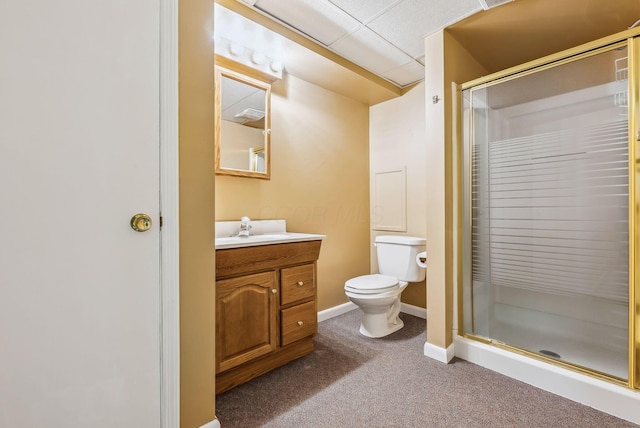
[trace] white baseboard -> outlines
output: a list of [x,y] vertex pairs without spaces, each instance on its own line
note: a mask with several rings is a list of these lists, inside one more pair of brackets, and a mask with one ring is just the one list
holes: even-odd
[[201,426],[200,428],[221,428],[221,426],[217,418]]
[[332,307],[328,309],[318,312],[318,322],[320,322],[343,314],[351,311],[358,308],[358,306],[351,302],[346,303]]
[[401,312],[404,313],[415,316],[426,320],[427,314],[427,310],[424,308],[404,303],[401,303]]
[[455,355],[454,350],[454,345],[453,343],[445,349],[427,342],[425,342],[424,347],[424,355],[428,357],[447,364],[452,360]]
[[455,355],[460,358],[558,395],[594,408],[601,411],[640,425],[640,391],[636,391],[531,358],[527,357],[476,341],[457,336],[454,340],[455,344]]
[[[351,311],[358,308],[358,306],[351,302],[348,302],[343,304],[318,312],[318,322],[319,322],[338,316]],[[426,319],[427,310],[423,308],[417,306],[411,305],[405,303],[401,303],[401,312],[421,318]]]

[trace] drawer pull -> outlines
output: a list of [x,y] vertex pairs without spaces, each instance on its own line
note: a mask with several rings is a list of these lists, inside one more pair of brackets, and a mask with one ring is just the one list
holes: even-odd
[[303,287],[304,283],[303,281],[299,281],[298,280],[297,285],[301,287],[302,285]]
[[277,294],[277,289],[273,288],[275,289],[273,289],[270,291],[274,294]]
[[299,321],[297,322],[298,326],[302,326],[303,325],[303,321]]

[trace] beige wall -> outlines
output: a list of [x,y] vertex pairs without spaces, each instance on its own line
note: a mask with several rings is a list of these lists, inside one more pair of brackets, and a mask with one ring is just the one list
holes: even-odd
[[445,159],[445,98],[446,90],[444,82],[444,47],[443,32],[439,32],[425,38],[425,100],[437,95],[441,101],[435,104],[431,103],[425,105],[426,127],[426,147],[427,190],[424,195],[429,202],[427,210],[427,244],[428,266],[426,278],[428,284],[427,295],[429,306],[427,313],[427,342],[442,348],[447,348],[447,331],[451,329],[447,323],[447,303],[447,292],[449,287],[446,282],[447,271],[446,260],[446,213],[445,186],[446,180]]
[[238,220],[245,215],[253,219],[286,219],[288,231],[314,233],[328,235],[322,244],[318,267],[318,311],[348,302],[343,290],[345,279],[369,273],[369,209],[368,106],[314,85],[285,73],[285,78],[274,83],[272,89],[271,180],[224,176],[216,176],[216,220]]
[[454,175],[458,173],[454,166],[454,160],[457,153],[457,142],[453,137],[454,97],[452,90],[452,82],[463,83],[487,73],[459,43],[443,30],[425,38],[425,97],[430,101],[435,94],[442,100],[436,104],[426,103],[427,145],[427,188],[426,197],[429,202],[427,210],[427,249],[429,266],[427,270],[427,300],[429,304],[427,316],[427,337],[430,344],[443,348],[448,347],[452,342],[454,285],[455,281],[455,239],[458,225],[454,210],[454,203],[458,200],[459,194],[454,187]]
[[[376,235],[395,234],[426,237],[426,224],[427,202],[425,196],[427,183],[426,179],[425,108],[425,95],[424,84],[420,83],[401,97],[378,104],[370,108],[370,164],[371,178],[375,172],[386,171],[405,167],[407,176],[407,198],[406,211],[407,231],[402,233],[371,230],[371,243]],[[426,286],[424,282],[410,284],[402,295],[402,302],[426,309]],[[371,255],[372,272],[377,272],[377,262],[375,250],[372,248]],[[373,193],[370,200],[375,204]]]
[[214,214],[213,78],[214,64],[213,41],[213,4],[207,0],[180,0],[179,5],[179,120],[180,264],[180,411],[181,427],[188,428],[198,427],[214,419],[215,406],[214,363],[214,328],[215,324],[214,283]]

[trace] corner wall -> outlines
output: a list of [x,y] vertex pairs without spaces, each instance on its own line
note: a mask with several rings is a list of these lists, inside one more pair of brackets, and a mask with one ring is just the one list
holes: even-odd
[[180,260],[180,427],[198,427],[213,420],[215,412],[214,339],[215,313],[214,288],[214,131],[213,74],[214,70],[213,29],[213,2],[202,0],[183,1],[179,2],[179,174]]
[[288,231],[324,234],[318,266],[318,311],[348,302],[342,287],[347,279],[370,272],[369,212],[369,157],[368,153],[369,131],[368,106],[285,73],[284,79],[274,83],[272,89],[271,180],[216,175],[216,221],[237,220],[246,215],[254,220],[265,219],[286,219]]
[[453,131],[454,105],[452,82],[460,84],[489,73],[450,35],[443,30],[425,38],[425,99],[430,100],[436,95],[442,100],[435,104],[427,102],[425,111],[427,130],[427,187],[426,198],[429,202],[426,215],[428,264],[427,275],[427,300],[429,304],[427,316],[427,342],[439,348],[447,348],[452,342],[454,291],[456,280],[456,243],[458,220],[454,209],[460,196],[456,187],[458,171],[455,164],[458,153],[457,140]]
[[[422,237],[426,237],[426,220],[428,200],[424,197],[426,190],[426,157],[425,94],[424,83],[420,83],[402,96],[373,106],[369,109],[370,121],[369,129],[370,137],[369,147],[371,186],[373,193],[373,173],[406,167],[407,192],[406,216],[407,232],[388,232],[371,229],[370,243],[374,240],[375,236],[387,234],[398,234]],[[425,281],[418,283],[411,283],[402,294],[402,302],[426,309],[426,288]],[[377,260],[375,252],[372,247],[371,256],[372,272],[377,272]],[[371,203],[375,205],[374,194],[370,193]]]

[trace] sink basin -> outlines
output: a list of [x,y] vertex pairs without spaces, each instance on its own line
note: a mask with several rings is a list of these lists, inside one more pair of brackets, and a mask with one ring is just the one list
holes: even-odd
[[251,235],[247,237],[231,236],[233,237],[219,237],[215,238],[215,248],[219,249],[236,248],[252,246],[277,244],[291,242],[295,242],[315,240],[321,240],[325,237],[324,235],[284,232],[277,233],[271,233]]

